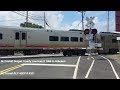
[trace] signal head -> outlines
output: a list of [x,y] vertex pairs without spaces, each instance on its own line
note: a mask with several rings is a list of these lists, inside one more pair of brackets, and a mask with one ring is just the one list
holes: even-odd
[[89,34],[90,30],[89,29],[85,29],[84,32],[85,36],[87,34]]
[[97,35],[97,29],[92,29],[91,34],[95,35],[96,33]]

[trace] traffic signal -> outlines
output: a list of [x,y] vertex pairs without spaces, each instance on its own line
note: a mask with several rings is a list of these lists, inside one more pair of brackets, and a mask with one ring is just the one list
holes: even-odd
[[85,29],[84,32],[85,36],[87,34],[89,34],[90,30],[89,29]]
[[93,34],[94,37],[96,33],[97,35],[97,29],[92,29],[91,34]]
[[92,30],[88,29],[85,29],[84,32],[85,35],[90,33],[93,34],[94,37],[96,33],[97,35],[97,29],[90,29]]

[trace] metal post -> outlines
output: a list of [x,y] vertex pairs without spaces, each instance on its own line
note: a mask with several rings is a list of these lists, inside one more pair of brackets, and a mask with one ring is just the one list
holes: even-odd
[[109,10],[108,13],[108,23],[107,32],[109,32]]
[[44,29],[46,29],[46,25],[45,16],[45,11],[44,13]]
[[86,11],[78,11],[82,13],[82,28],[84,31],[84,18],[83,13]]
[[[89,54],[87,59],[90,60],[91,58],[91,49],[89,49]],[[91,39],[89,39],[89,46],[90,48]],[[90,29],[89,36],[91,36],[91,27]]]
[[83,10],[82,12],[82,30],[84,30],[84,24],[83,17],[84,19],[83,14]]
[[28,10],[26,13],[26,28],[28,25]]
[[[98,43],[97,38],[97,33],[95,36],[95,43]],[[95,56],[97,53],[97,48],[99,47],[95,47]],[[97,46],[98,46],[98,45],[97,44]]]
[[[91,58],[91,48],[90,50],[90,60]],[[90,29],[90,36],[91,34],[91,27]]]

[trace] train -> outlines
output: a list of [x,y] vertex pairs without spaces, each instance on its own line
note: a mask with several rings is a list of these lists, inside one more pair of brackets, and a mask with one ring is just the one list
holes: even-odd
[[102,54],[117,54],[117,52],[120,52],[119,50],[120,46],[119,44],[120,42],[118,39],[117,41],[117,37],[120,37],[120,33],[118,32],[100,32],[100,33],[96,35],[96,39],[97,37],[96,41],[97,43],[101,43],[101,45],[102,49],[99,49],[99,53]]
[[[56,53],[60,53],[62,52],[64,56],[79,55],[85,55],[86,51],[87,53],[87,47],[89,46],[89,42],[90,41],[86,40],[86,35],[84,34],[84,30],[78,30],[74,29],[66,30],[61,30],[43,29],[34,28],[16,27],[0,27],[0,55],[14,55],[14,54],[19,52],[25,55],[30,55],[43,54],[47,54],[51,53],[55,54]],[[100,47],[96,47],[96,48],[100,55],[100,53],[116,53],[118,50],[118,45],[112,38],[116,39],[117,36],[120,36],[120,34],[114,34],[104,35],[109,33],[100,33],[95,36],[96,40],[95,42],[102,43],[102,50]],[[109,41],[112,40],[113,40],[113,42]],[[108,40],[107,38],[108,36]]]

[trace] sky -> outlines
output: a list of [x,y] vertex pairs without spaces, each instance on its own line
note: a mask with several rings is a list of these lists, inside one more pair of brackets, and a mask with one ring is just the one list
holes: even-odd
[[[45,16],[47,20],[47,22],[49,25],[48,27],[46,24],[46,28],[48,29],[63,30],[75,29],[79,29],[82,30],[82,25],[81,20],[82,22],[82,16],[81,12],[75,11],[45,11]],[[26,21],[26,17],[24,16],[20,16],[22,15],[16,14],[18,13],[23,13],[21,14],[26,15],[26,11],[4,11],[0,11],[0,26],[12,26],[19,27],[20,25],[20,23],[22,23]],[[91,17],[96,17],[93,20],[93,21],[95,24],[93,28],[95,28],[99,31],[97,32],[107,32],[108,13],[108,11],[85,11],[84,22],[84,28],[87,28],[86,25],[87,24],[86,17],[90,18]],[[44,18],[43,20],[44,15],[44,11],[29,11],[28,14],[30,18],[28,20],[29,22],[37,24],[44,26]],[[110,32],[114,32],[115,30],[115,11],[109,11],[109,30]],[[15,12],[16,12],[18,12],[16,13]]]

